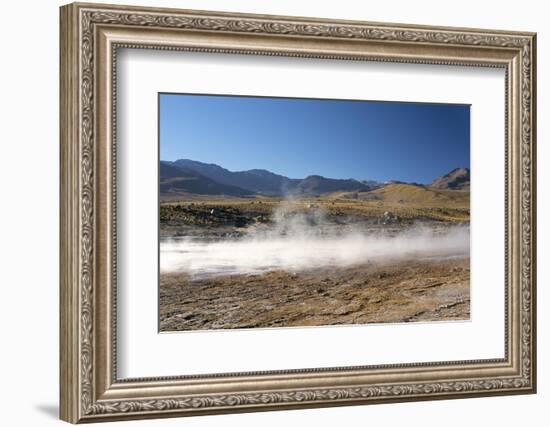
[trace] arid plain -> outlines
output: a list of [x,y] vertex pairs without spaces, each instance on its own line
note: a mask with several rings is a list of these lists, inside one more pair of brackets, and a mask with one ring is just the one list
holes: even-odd
[[[160,331],[177,331],[246,328],[306,326],[425,321],[466,320],[470,314],[469,224],[469,171],[455,170],[428,185],[392,182],[360,187],[351,191],[295,192],[285,196],[194,194],[188,192],[189,176],[179,181],[171,175],[161,184],[160,223]],[[184,187],[173,183],[186,182]]]

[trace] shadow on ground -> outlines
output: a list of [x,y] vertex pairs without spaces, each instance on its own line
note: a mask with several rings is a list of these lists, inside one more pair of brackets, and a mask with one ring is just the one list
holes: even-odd
[[54,404],[39,404],[35,406],[36,409],[46,415],[52,418],[58,419],[59,417],[59,410],[58,405]]

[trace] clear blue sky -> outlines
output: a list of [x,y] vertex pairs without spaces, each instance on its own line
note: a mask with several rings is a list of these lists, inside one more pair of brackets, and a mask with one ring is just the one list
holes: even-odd
[[470,108],[466,105],[332,100],[172,94],[160,94],[160,160],[189,159],[216,164],[233,171],[252,169],[264,169],[293,178],[302,178],[314,174],[332,178],[347,178],[385,180],[398,180],[410,182],[427,183],[457,167],[470,167]]

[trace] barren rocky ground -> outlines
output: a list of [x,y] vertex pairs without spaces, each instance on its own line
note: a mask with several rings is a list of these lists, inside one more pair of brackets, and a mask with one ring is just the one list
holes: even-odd
[[275,271],[258,275],[238,275],[193,280],[185,273],[162,274],[160,285],[160,330],[165,331],[329,325],[445,320],[469,320],[470,306],[469,288],[470,278],[469,258],[444,260],[407,260],[396,263],[371,263],[343,269],[329,269],[295,273]]
[[[162,271],[160,275],[160,331],[173,331],[304,326],[470,319],[470,274],[468,250],[453,258],[436,251],[426,256],[406,257],[373,261],[373,257],[352,266],[313,268],[299,270],[272,268],[261,273],[234,273],[225,275],[193,274],[188,270]],[[219,242],[240,242],[263,236],[264,241],[272,236],[282,236],[291,239],[296,231],[296,219],[305,232],[321,236],[354,236],[356,231],[390,237],[420,226],[439,233],[461,224],[467,227],[469,222],[469,194],[461,191],[428,190],[416,186],[390,185],[369,193],[377,197],[371,200],[361,193],[350,199],[348,194],[338,194],[328,197],[294,200],[290,203],[278,198],[232,199],[199,198],[182,201],[162,201],[160,209],[160,234],[162,241],[199,241],[209,244]],[[182,245],[181,256],[203,258],[211,255],[200,252],[208,248]],[[289,244],[288,249],[292,251],[296,247]],[[188,251],[200,251],[193,255]]]

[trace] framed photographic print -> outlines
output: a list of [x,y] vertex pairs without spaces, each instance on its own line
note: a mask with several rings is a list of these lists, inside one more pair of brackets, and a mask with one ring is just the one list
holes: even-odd
[[535,33],[465,29],[73,3],[61,8],[61,419],[74,423],[84,422],[527,393],[536,391],[535,290],[535,130]]

